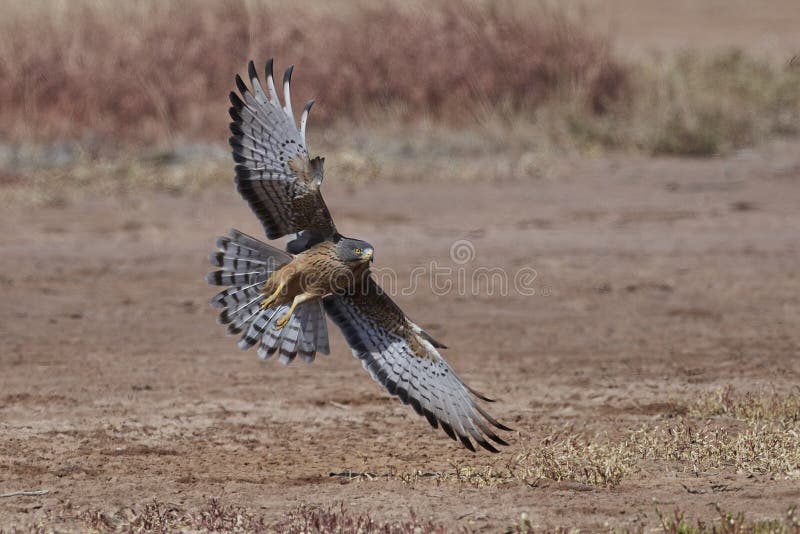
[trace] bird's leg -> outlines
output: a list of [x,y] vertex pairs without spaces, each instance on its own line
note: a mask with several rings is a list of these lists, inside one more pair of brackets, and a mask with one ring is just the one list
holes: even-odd
[[286,314],[281,317],[277,319],[275,324],[277,329],[282,329],[286,324],[288,322],[296,307],[303,303],[318,296],[310,293],[309,293],[302,293],[294,297],[292,304],[290,308]]
[[283,278],[279,283],[275,291],[268,297],[260,303],[260,309],[266,309],[270,307],[276,300],[285,287],[287,282]]

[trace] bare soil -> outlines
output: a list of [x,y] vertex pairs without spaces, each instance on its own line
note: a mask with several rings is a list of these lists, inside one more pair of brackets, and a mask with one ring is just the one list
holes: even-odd
[[499,267],[512,274],[524,267],[535,268],[534,295],[434,293],[425,278],[414,293],[395,297],[410,316],[450,346],[444,355],[472,386],[500,400],[489,408],[496,416],[516,429],[501,455],[470,454],[391,397],[368,377],[331,324],[332,354],[311,364],[260,363],[253,351],[242,354],[224,334],[207,302],[215,290],[202,281],[215,237],[234,227],[260,236],[259,225],[223,175],[219,186],[197,195],[142,194],[113,198],[90,198],[50,208],[4,206],[0,216],[0,491],[48,489],[46,496],[0,498],[0,525],[30,525],[70,502],[76,507],[111,511],[156,499],[194,510],[214,497],[275,519],[300,503],[338,504],[385,519],[406,516],[409,508],[450,526],[494,532],[514,523],[524,511],[540,526],[640,528],[657,524],[655,510],[678,508],[699,517],[715,516],[712,503],[759,518],[778,515],[800,500],[798,482],[726,469],[696,475],[678,470],[641,469],[610,488],[543,480],[532,487],[521,482],[489,487],[391,477],[352,481],[329,475],[347,471],[380,473],[452,472],[454,462],[478,466],[510,459],[556,427],[611,433],[670,417],[701,394],[729,385],[742,390],[792,391],[800,377],[800,145],[789,143],[712,160],[640,159],[628,156],[579,161],[564,179],[501,183],[374,183],[344,187],[331,175],[322,187],[340,230],[376,245],[376,266],[396,268],[400,281],[433,262],[457,268],[450,258],[451,244],[464,238],[474,245],[475,259],[463,267]]

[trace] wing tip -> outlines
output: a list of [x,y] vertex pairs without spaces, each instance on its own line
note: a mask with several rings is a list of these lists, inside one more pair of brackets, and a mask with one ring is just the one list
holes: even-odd
[[242,95],[249,93],[249,89],[239,74],[237,73],[235,76],[235,82],[238,89]]
[[513,429],[499,422],[477,403],[475,403],[474,407],[483,418],[498,429],[506,431],[513,432]]
[[[241,110],[244,105],[244,103],[239,96],[235,92],[231,91],[229,94],[229,99],[233,107],[237,112]],[[237,79],[241,80],[238,75],[237,73]]]
[[496,454],[500,452],[500,450],[495,447],[490,443],[484,439],[480,439],[482,440],[477,440],[481,447],[490,452],[494,454]]
[[445,432],[452,440],[457,441],[457,438],[450,424],[444,421],[440,421],[440,424],[442,428]]
[[291,65],[291,66],[287,68],[284,74],[283,83],[286,84],[291,82],[292,72],[293,74],[294,65]]
[[248,68],[248,74],[251,81],[253,80],[257,80],[258,78],[256,69],[255,64],[253,60],[249,60],[247,68]]
[[459,439],[461,442],[469,451],[474,453],[477,452],[475,447],[469,439],[468,437],[460,434],[458,434]]
[[497,399],[493,399],[472,388],[468,386],[467,387],[467,388],[473,395],[482,400],[491,403],[495,403]]

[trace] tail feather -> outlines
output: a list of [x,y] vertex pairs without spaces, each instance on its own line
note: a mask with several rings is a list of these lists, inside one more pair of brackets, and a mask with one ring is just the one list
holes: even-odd
[[[210,253],[209,261],[213,266],[223,268],[224,270],[237,272],[256,271],[268,265],[269,260],[263,260],[251,258],[245,259],[235,256],[230,256],[223,252]],[[267,267],[266,270],[270,272],[276,269]]]
[[[223,251],[227,251],[229,246],[237,250],[242,249],[246,249],[254,255],[247,256],[237,253],[237,255],[244,257],[260,257],[258,258],[273,257],[279,261],[278,266],[291,260],[291,256],[286,253],[259,240],[232,228],[229,232],[229,236],[225,236],[218,238],[218,248]],[[219,246],[220,241],[226,242],[224,247]]]
[[298,309],[293,314],[287,323],[280,331],[279,352],[279,361],[285,365],[291,364],[298,352],[298,344],[302,331],[302,327]]
[[314,361],[316,349],[315,344],[316,336],[314,330],[316,326],[316,318],[312,318],[305,321],[303,325],[299,345],[299,355],[306,363],[310,363]]
[[239,273],[221,270],[213,272],[207,274],[206,281],[211,285],[224,285],[229,286],[234,285],[259,284],[264,282],[268,277],[264,270],[259,270]]
[[245,350],[259,342],[272,321],[288,310],[288,307],[284,307],[272,308],[266,313],[259,314],[251,323],[246,333],[242,337],[238,343],[239,349]]
[[[279,361],[286,365],[290,364],[298,354],[307,363],[313,362],[318,351],[328,353],[327,331],[324,312],[321,302],[307,302],[297,307],[291,318],[282,329],[275,328],[271,319],[261,322],[261,319],[255,321],[246,335],[250,342],[257,339],[261,339],[261,344],[258,349],[259,358],[266,359],[279,352]],[[288,305],[277,308],[274,318],[278,318],[288,312]]]
[[211,254],[209,260],[211,264],[222,269],[208,274],[206,278],[210,284],[231,286],[215,295],[210,302],[213,307],[220,308],[219,322],[227,325],[227,333],[231,335],[242,334],[238,343],[240,349],[245,350],[259,343],[257,351],[260,358],[265,359],[280,350],[280,362],[289,365],[298,354],[306,362],[313,362],[316,352],[329,353],[329,348],[324,309],[321,302],[308,302],[298,306],[290,319],[282,329],[276,329],[275,321],[288,312],[289,305],[281,305],[266,309],[261,309],[263,286],[275,270],[292,260],[291,256],[254,238],[233,229],[229,235],[217,238],[216,244],[219,251]]
[[242,303],[250,300],[261,293],[261,282],[243,286],[233,286],[217,294],[211,299],[210,304],[215,308],[227,308],[238,305]]
[[238,333],[245,329],[245,326],[261,312],[260,305],[261,295],[258,295],[248,302],[241,306],[234,308],[228,308],[223,310],[219,316],[219,321],[223,324],[228,324],[228,332],[232,334]]
[[330,354],[330,350],[328,338],[326,315],[324,312],[324,304],[321,309],[322,311],[316,320],[316,324],[314,331],[315,338],[314,342],[318,352],[326,355]]

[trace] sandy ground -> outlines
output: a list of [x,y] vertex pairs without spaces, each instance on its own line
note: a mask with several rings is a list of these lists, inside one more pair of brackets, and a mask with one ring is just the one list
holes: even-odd
[[[798,483],[724,470],[699,476],[660,470],[637,472],[612,489],[544,482],[533,488],[520,482],[493,487],[380,478],[352,482],[329,476],[331,472],[439,472],[452,470],[451,461],[480,465],[499,457],[465,451],[389,396],[367,376],[332,326],[332,356],[288,367],[236,350],[235,339],[224,336],[207,301],[215,290],[202,281],[214,237],[233,227],[258,234],[259,226],[223,176],[219,187],[197,195],[149,194],[90,199],[54,208],[4,206],[0,220],[0,492],[46,488],[46,496],[0,498],[0,525],[28,525],[66,503],[109,511],[158,499],[193,510],[213,496],[275,519],[299,503],[337,504],[384,519],[405,516],[408,509],[452,526],[495,532],[527,512],[536,525],[588,528],[653,526],[656,509],[680,508],[698,516],[714,515],[711,502],[766,518],[800,502]],[[463,238],[474,244],[475,259],[463,267],[499,267],[512,274],[525,266],[536,269],[535,295],[435,294],[424,280],[415,293],[396,297],[409,315],[450,346],[445,356],[472,386],[502,400],[490,407],[496,416],[516,428],[498,461],[508,460],[556,425],[596,431],[630,428],[670,416],[674,407],[727,384],[743,390],[788,391],[798,384],[800,343],[800,153],[796,142],[711,160],[600,159],[578,163],[566,179],[494,184],[371,184],[344,188],[329,176],[323,189],[341,232],[369,240],[377,247],[376,266],[396,268],[400,281],[432,260],[451,267],[450,246]],[[719,493],[705,490],[721,481],[731,490]],[[704,490],[690,494],[683,485]]]

